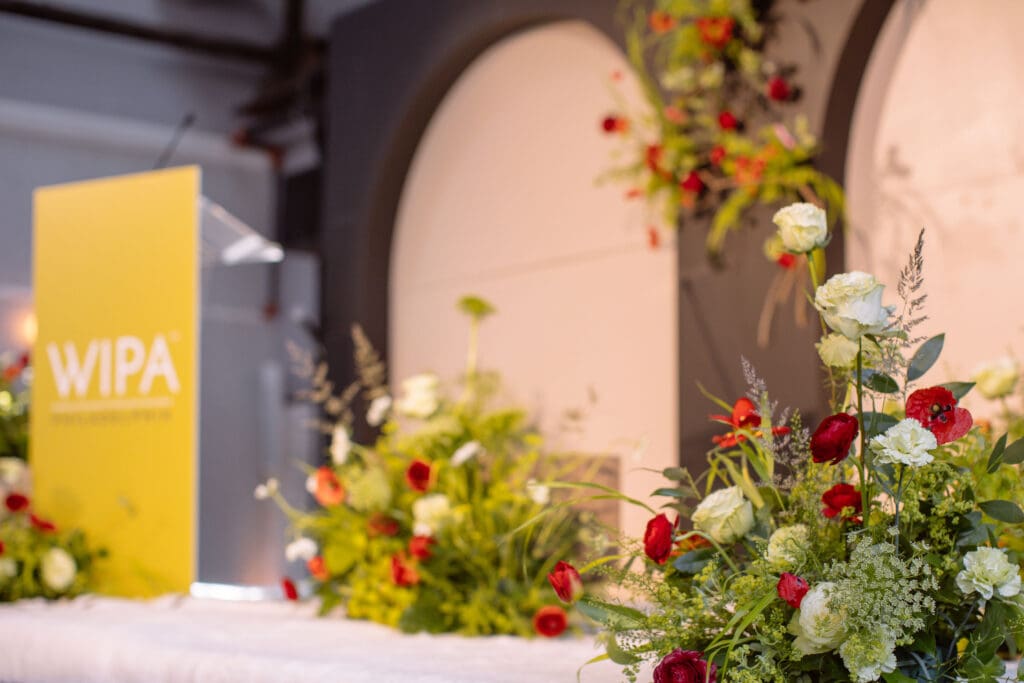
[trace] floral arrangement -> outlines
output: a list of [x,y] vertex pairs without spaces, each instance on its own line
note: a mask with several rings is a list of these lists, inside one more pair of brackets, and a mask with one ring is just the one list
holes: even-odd
[[[630,17],[626,38],[629,60],[640,82],[649,113],[632,112],[616,88],[616,110],[601,121],[602,131],[624,142],[616,156],[624,160],[607,175],[630,183],[627,198],[644,198],[663,215],[666,225],[677,225],[681,216],[713,216],[706,243],[709,256],[718,259],[729,231],[739,226],[749,208],[801,199],[814,203],[824,200],[837,216],[842,213],[843,195],[840,186],[812,166],[818,146],[805,117],[797,115],[787,124],[783,112],[799,99],[800,89],[792,80],[794,69],[765,59],[762,48],[772,28],[767,15],[759,16],[750,0],[654,0],[652,11],[630,1],[623,8]],[[793,260],[772,243],[767,246],[768,255],[789,268]],[[647,230],[652,247],[659,243],[659,230],[652,225]]]
[[[719,401],[728,414],[711,416],[726,427],[708,455],[709,469],[697,477],[681,467],[664,470],[672,485],[655,492],[667,498],[668,513],[653,510],[643,538],[623,542],[623,554],[592,563],[578,573],[570,565],[551,575],[553,585],[564,585],[567,572],[575,579],[573,590],[558,594],[603,627],[604,657],[621,664],[632,681],[644,663],[652,665],[654,683],[838,681],[995,681],[1005,672],[1000,652],[1015,653],[1024,625],[1018,552],[998,546],[1008,529],[1024,521],[1024,512],[1014,501],[985,495],[992,476],[1024,463],[1024,440],[987,440],[958,401],[975,385],[971,382],[929,386],[921,381],[940,356],[945,337],[919,338],[913,333],[923,318],[921,239],[898,281],[899,307],[883,305],[883,285],[866,272],[836,274],[814,290],[813,301],[825,330],[817,350],[827,369],[835,399],[830,414],[810,431],[796,413],[779,409],[752,367],[744,363],[750,393],[732,405]],[[641,605],[594,596],[580,575],[607,575],[642,598]],[[810,249],[818,234],[796,244],[784,233],[781,238],[796,251]],[[643,572],[610,561],[624,557],[643,564]]]
[[[383,365],[359,329],[354,330],[360,382],[337,395],[326,378],[326,367],[301,359],[299,374],[311,378],[310,398],[322,404],[327,420],[323,429],[331,434],[329,462],[309,473],[307,488],[318,504],[310,513],[294,508],[284,500],[274,479],[256,488],[256,498],[273,498],[291,520],[293,540],[285,549],[288,560],[305,562],[323,613],[343,604],[348,618],[373,620],[405,631],[454,632],[470,636],[498,634],[557,636],[568,627],[568,618],[545,578],[559,557],[575,555],[588,526],[584,513],[551,504],[551,491],[538,480],[565,474],[564,466],[542,452],[540,437],[532,430],[522,409],[490,408],[496,389],[496,377],[476,370],[478,326],[494,309],[480,298],[466,297],[459,307],[470,316],[470,351],[459,397],[446,396],[436,375],[421,374],[402,381],[403,396],[394,401],[388,393]],[[354,404],[361,395],[366,403],[366,421],[381,431],[376,441],[363,445],[353,440]],[[284,583],[286,596],[297,598],[296,585],[288,578]]]
[[29,379],[31,375],[28,353],[19,355],[7,354],[0,355],[0,458],[11,457],[27,460],[29,401]]

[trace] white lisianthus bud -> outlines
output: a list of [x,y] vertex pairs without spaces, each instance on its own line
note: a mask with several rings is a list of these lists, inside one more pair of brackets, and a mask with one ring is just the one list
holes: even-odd
[[348,431],[344,426],[339,424],[333,429],[330,451],[330,455],[333,463],[337,465],[343,465],[347,460],[352,447],[352,443]]
[[443,494],[430,494],[421,497],[414,502],[412,507],[414,520],[414,534],[422,536],[435,536],[438,529],[440,529],[448,519],[451,513],[451,506],[448,497]]
[[299,560],[308,561],[317,555],[317,545],[313,540],[306,537],[300,537],[287,545],[285,549],[285,556],[288,562],[292,562]]
[[403,396],[396,404],[396,410],[405,415],[423,419],[433,414],[439,408],[439,400],[438,396],[439,380],[437,375],[427,373],[413,376],[406,379],[402,382]]
[[931,463],[934,458],[930,451],[939,447],[935,435],[914,418],[907,418],[892,426],[884,433],[873,438],[870,443],[870,448],[875,456],[875,462],[879,464],[901,464],[913,467],[918,467]]
[[856,341],[866,334],[881,334],[889,330],[889,317],[894,309],[882,305],[883,286],[871,274],[855,271],[848,273],[842,273],[834,276],[816,290],[815,297],[815,306],[829,327],[851,340]]
[[845,610],[830,608],[829,603],[836,586],[833,582],[822,582],[811,588],[803,597],[799,609],[794,615],[789,627],[790,632],[797,636],[794,642],[794,647],[805,655],[824,653],[835,649],[845,640],[846,636],[844,625],[846,618]]
[[390,396],[386,395],[376,397],[372,400],[368,408],[366,417],[367,423],[371,426],[376,427],[383,423],[387,415],[391,408],[392,400]]
[[1009,562],[1003,549],[980,546],[977,550],[966,553],[964,557],[964,568],[956,577],[956,584],[964,594],[978,593],[986,600],[990,599],[996,594],[1007,598],[1019,595],[1021,588],[1021,580],[1018,566]]
[[265,500],[276,494],[279,489],[279,483],[277,479],[272,477],[270,478],[263,484],[258,485],[254,490],[254,498],[258,500]]
[[807,526],[802,524],[797,524],[791,526],[781,527],[773,533],[769,540],[766,552],[766,559],[773,568],[780,571],[791,569],[803,563],[806,557],[806,552],[809,546],[809,530]]
[[73,557],[64,549],[57,547],[51,547],[43,556],[41,563],[41,577],[44,584],[51,589],[58,592],[62,592],[68,589],[74,581],[77,573],[77,566]]
[[997,399],[1007,396],[1013,392],[1019,378],[1019,367],[1016,359],[1005,357],[990,363],[985,364],[976,369],[972,379],[976,384],[977,389],[986,399]]
[[698,505],[691,518],[695,528],[708,534],[712,539],[721,544],[731,543],[745,536],[754,525],[752,504],[746,499],[738,485],[716,491],[709,495]]
[[529,479],[526,484],[526,490],[527,494],[535,504],[543,506],[550,502],[550,488],[537,482],[535,479]]
[[825,365],[835,368],[850,368],[854,366],[859,348],[857,343],[840,334],[830,333],[822,338],[816,345],[820,357]]
[[455,467],[459,466],[478,456],[483,450],[482,446],[477,441],[469,441],[461,446],[455,451],[450,460],[450,464]]
[[793,254],[804,254],[826,245],[828,241],[828,231],[826,215],[824,210],[810,203],[795,203],[783,208],[776,212],[772,219],[778,228],[778,233],[785,249]]

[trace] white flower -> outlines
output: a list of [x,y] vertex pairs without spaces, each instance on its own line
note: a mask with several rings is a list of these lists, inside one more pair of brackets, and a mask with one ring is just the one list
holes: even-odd
[[337,465],[343,465],[347,460],[352,447],[352,443],[348,431],[344,426],[339,424],[333,429],[330,451],[330,455],[333,463]]
[[1015,359],[1008,357],[1004,357],[976,368],[972,379],[981,394],[986,398],[991,399],[1001,398],[1011,394],[1019,378],[1019,366]]
[[898,664],[894,652],[896,644],[895,634],[884,628],[872,633],[854,633],[839,648],[839,652],[855,683],[869,683],[879,680],[882,674],[894,672]]
[[543,506],[550,502],[550,488],[537,482],[535,479],[529,479],[526,483],[526,490],[527,494],[535,504]]
[[18,458],[10,457],[4,457],[0,459],[0,487],[9,493],[16,492],[28,495],[31,493],[31,478],[29,470],[24,461]]
[[306,537],[300,537],[287,545],[285,549],[285,556],[288,562],[293,562],[300,559],[307,562],[317,555],[317,545],[313,540]]
[[922,426],[916,419],[907,418],[892,426],[884,433],[873,438],[870,443],[871,450],[875,455],[875,462],[881,464],[902,464],[914,467],[922,466],[932,462],[934,458],[930,451],[938,447],[936,438],[932,432]]
[[816,345],[820,358],[826,366],[837,368],[849,368],[855,365],[857,355],[859,348],[857,343],[840,334],[830,333],[822,338]]
[[809,528],[801,523],[791,526],[781,527],[773,533],[769,540],[766,552],[766,559],[772,567],[780,571],[793,568],[803,563],[809,543]]
[[439,528],[446,522],[451,512],[451,506],[448,497],[443,494],[430,494],[417,499],[412,506],[414,521],[414,535],[434,536]]
[[74,580],[77,572],[77,568],[74,558],[66,551],[58,547],[51,547],[43,556],[41,563],[41,575],[43,583],[54,591],[61,592],[70,587]]
[[366,417],[367,423],[371,426],[376,427],[383,423],[392,405],[392,398],[388,395],[383,395],[377,397],[372,400],[368,408]]
[[789,627],[790,632],[797,636],[794,642],[794,647],[805,655],[816,654],[833,650],[842,643],[846,636],[844,625],[846,617],[845,610],[833,610],[829,608],[829,603],[836,585],[830,582],[823,582],[812,587],[803,598],[799,609],[794,615]]
[[828,232],[826,215],[824,210],[810,203],[794,203],[777,211],[772,220],[779,228],[778,233],[786,250],[796,254],[804,254],[826,245],[828,241]]
[[276,494],[279,489],[279,483],[277,479],[272,477],[270,478],[263,484],[258,485],[254,490],[254,497],[258,500],[265,500]]
[[305,481],[305,488],[308,493],[312,495],[315,495],[318,489],[318,483],[317,478],[315,472],[309,475]]
[[402,382],[403,396],[395,405],[397,411],[408,416],[419,418],[427,418],[435,412],[439,405],[438,392],[439,380],[436,375],[427,373],[413,376],[406,379]]
[[721,544],[731,543],[745,536],[753,526],[754,522],[752,504],[745,499],[739,486],[735,486],[713,492],[698,505],[693,514],[692,519],[694,526],[699,530],[706,532],[712,539]]
[[987,601],[996,593],[1002,597],[1012,597],[1018,595],[1021,589],[1021,580],[1018,567],[1008,561],[1005,552],[998,548],[980,547],[976,550],[967,553],[964,557],[964,568],[956,577],[956,584],[965,595],[976,591]]
[[15,577],[17,573],[17,564],[14,559],[5,557],[0,559],[0,583]]
[[827,325],[849,339],[856,341],[866,334],[879,334],[887,331],[892,308],[883,306],[881,302],[884,287],[871,274],[856,271],[835,275],[815,291],[815,306],[820,312]]
[[0,412],[4,412],[9,411],[13,404],[13,398],[10,392],[6,391],[0,391]]
[[479,455],[483,450],[482,446],[477,441],[469,441],[458,448],[451,457],[450,462],[452,466],[458,467]]

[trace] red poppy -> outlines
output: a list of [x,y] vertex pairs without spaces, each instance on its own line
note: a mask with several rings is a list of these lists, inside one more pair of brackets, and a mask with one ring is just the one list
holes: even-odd
[[394,584],[401,587],[407,587],[415,585],[419,583],[420,577],[413,564],[409,563],[403,554],[397,554],[392,556],[391,561],[391,574]]
[[738,121],[732,113],[728,111],[724,111],[719,114],[718,119],[719,127],[723,130],[735,130],[738,126]]
[[56,532],[57,528],[55,524],[47,520],[41,518],[30,512],[29,518],[31,526],[44,533],[51,533]]
[[410,464],[405,475],[407,483],[414,491],[424,492],[430,488],[432,470],[430,464],[424,461],[416,459]]
[[660,34],[666,33],[676,26],[676,19],[671,15],[663,11],[653,11],[649,17],[649,23],[650,27],[655,33]]
[[15,513],[23,511],[27,509],[29,505],[29,499],[21,493],[9,493],[5,499],[5,506],[10,512]]
[[436,543],[435,539],[429,536],[418,535],[411,538],[409,542],[409,553],[414,557],[421,560],[426,560],[432,558],[431,546]]
[[695,651],[676,649],[664,657],[653,671],[653,683],[662,683],[716,683],[717,666],[713,662],[709,665],[703,658],[703,653]]
[[672,551],[673,539],[675,525],[669,521],[663,512],[648,521],[643,539],[645,552],[648,557],[659,565],[665,564]]
[[839,413],[827,417],[822,421],[811,436],[810,445],[812,460],[816,463],[829,462],[836,465],[848,456],[852,445],[859,432],[858,419],[846,413]]
[[317,469],[315,475],[315,485],[313,493],[314,497],[320,505],[327,507],[339,505],[345,500],[346,492],[337,476],[331,468],[324,466]]
[[696,171],[690,171],[684,179],[680,183],[680,185],[683,190],[695,193],[699,193],[703,190],[705,186],[699,175]]
[[[730,448],[747,440],[747,435],[736,433],[741,430],[750,430],[759,427],[761,423],[761,417],[757,412],[754,404],[749,398],[743,397],[734,402],[731,416],[715,414],[709,416],[710,420],[722,422],[734,428],[725,434],[712,437],[712,442],[721,448]],[[790,428],[785,426],[772,427],[772,435],[783,435],[790,433]],[[760,432],[755,432],[755,436],[761,436]]]
[[806,580],[793,574],[786,572],[781,575],[777,585],[777,592],[780,598],[792,607],[798,609],[804,597],[809,590],[809,586]]
[[533,624],[535,632],[546,637],[557,637],[566,630],[568,622],[566,613],[562,608],[556,605],[548,605],[540,608],[535,614],[533,618]]
[[782,253],[776,259],[776,263],[782,268],[788,270],[793,269],[796,265],[796,256],[790,253]]
[[580,574],[572,564],[560,560],[548,576],[549,582],[559,598],[563,602],[571,604],[580,598],[584,592],[584,587]]
[[906,404],[906,416],[917,420],[934,434],[939,445],[952,442],[967,434],[973,425],[973,420],[970,412],[957,406],[957,400],[949,389],[939,386],[914,391],[908,398]]
[[720,49],[724,47],[732,37],[735,22],[733,18],[729,17],[703,17],[694,21],[697,27],[702,41],[708,46]]
[[626,133],[629,129],[629,122],[627,118],[613,114],[605,117],[602,121],[602,130],[606,133]]
[[727,154],[725,149],[722,145],[718,145],[713,147],[709,154],[709,159],[712,164],[719,165],[723,161]]
[[316,556],[307,561],[307,568],[314,579],[321,582],[327,581],[329,579],[330,575],[322,556]]
[[[862,503],[861,494],[854,486],[844,483],[840,483],[835,485],[822,495],[822,503],[826,506],[822,511],[823,515],[830,519],[840,516],[843,521],[860,522],[859,516],[862,511]],[[843,514],[844,509],[852,509],[852,513]]]
[[766,89],[766,93],[769,98],[776,101],[784,101],[789,99],[792,93],[789,83],[783,78],[779,76],[775,76],[768,81]]
[[400,527],[398,521],[393,518],[382,513],[375,513],[369,519],[367,523],[367,529],[370,536],[395,536],[399,531]]
[[281,587],[285,598],[290,601],[294,601],[298,600],[298,592],[295,584],[289,577],[285,577],[281,579]]

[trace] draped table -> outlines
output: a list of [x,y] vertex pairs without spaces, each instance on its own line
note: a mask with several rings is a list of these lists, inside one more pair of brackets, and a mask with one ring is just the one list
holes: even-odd
[[[449,635],[404,635],[378,625],[335,617],[316,618],[314,603],[245,603],[169,596],[146,602],[95,597],[52,603],[34,600],[0,606],[0,683],[158,683],[162,682],[223,683],[377,683],[384,682],[419,683],[575,683],[578,668],[600,652],[592,638],[522,639],[506,637],[467,638]],[[623,680],[618,667],[606,661],[587,666],[582,673],[582,683],[609,683]]]

